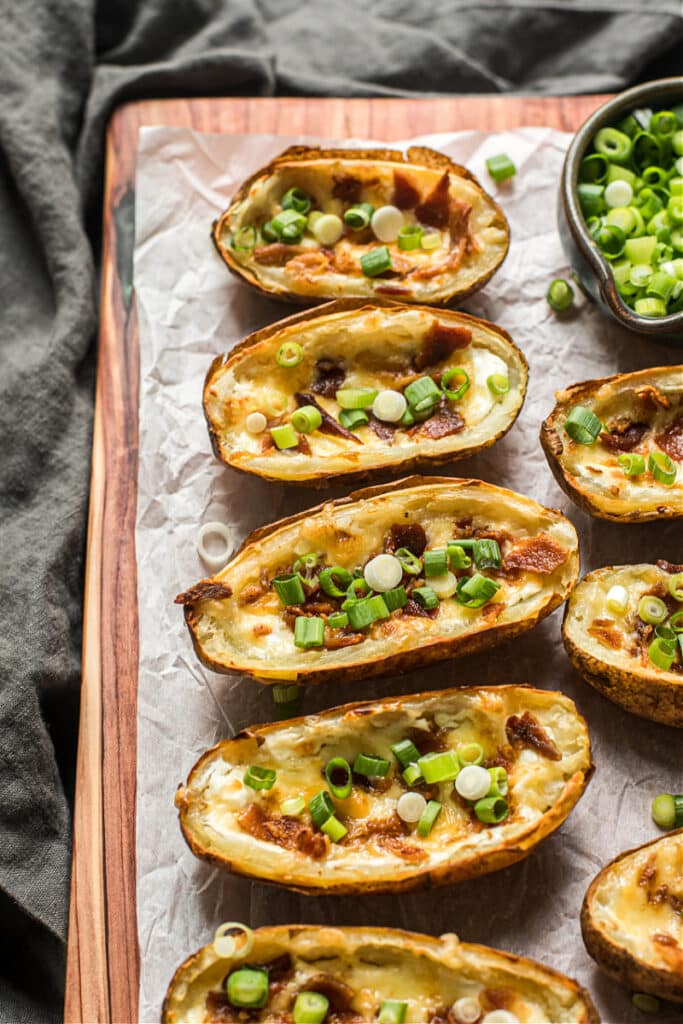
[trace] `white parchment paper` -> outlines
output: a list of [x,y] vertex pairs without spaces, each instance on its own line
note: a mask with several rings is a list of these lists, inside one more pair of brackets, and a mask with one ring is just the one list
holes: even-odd
[[[260,482],[223,467],[212,456],[201,408],[202,382],[210,361],[248,333],[286,315],[292,309],[259,296],[228,273],[209,240],[209,227],[242,180],[289,144],[313,140],[292,137],[206,135],[182,129],[150,128],[141,131],[136,192],[135,288],[140,328],[141,366],[137,544],[140,627],[137,824],[137,903],[141,961],[140,1021],[158,1022],[164,992],[178,963],[210,939],[221,920],[241,920],[257,925],[296,922],[399,926],[436,934],[453,930],[462,938],[537,958],[576,978],[590,990],[606,1024],[629,1024],[641,1019],[624,991],[600,974],[584,950],[577,917],[588,881],[613,856],[658,834],[649,817],[649,801],[658,791],[682,791],[680,733],[633,717],[603,699],[573,672],[560,641],[560,610],[529,634],[491,651],[397,677],[339,688],[332,684],[310,689],[303,699],[306,712],[350,700],[463,683],[526,682],[570,694],[588,720],[598,772],[564,827],[521,864],[472,882],[408,896],[305,897],[229,876],[195,859],[182,841],[173,804],[174,790],[206,747],[241,728],[273,717],[270,691],[251,681],[218,676],[200,667],[173,596],[207,574],[196,552],[196,533],[201,522],[219,519],[229,524],[235,547],[254,527],[319,502],[321,492]],[[620,330],[580,297],[575,316],[558,319],[543,298],[551,278],[569,273],[555,226],[557,190],[568,135],[535,128],[494,135],[470,132],[411,140],[439,148],[470,168],[495,194],[509,218],[513,240],[505,265],[465,309],[502,324],[524,351],[530,363],[529,393],[518,423],[492,450],[454,465],[450,472],[508,486],[565,512],[580,531],[583,572],[603,564],[683,558],[680,525],[619,526],[592,520],[573,506],[554,482],[538,442],[538,430],[557,389],[577,380],[677,361],[675,351]],[[485,174],[485,157],[508,152],[519,170],[512,182],[497,188]]]

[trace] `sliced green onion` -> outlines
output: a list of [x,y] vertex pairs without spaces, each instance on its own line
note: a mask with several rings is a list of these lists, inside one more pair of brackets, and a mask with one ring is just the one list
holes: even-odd
[[603,255],[609,259],[613,259],[620,256],[624,253],[626,240],[626,236],[623,230],[613,224],[604,224],[595,234],[594,239],[601,251]]
[[412,411],[407,407],[404,412],[399,421],[399,426],[404,428],[408,428],[414,425],[416,421],[416,419]]
[[270,428],[270,433],[276,445],[279,450],[284,450],[298,446],[298,436],[291,423]]
[[625,475],[632,477],[641,475],[645,470],[646,466],[644,457],[637,453],[624,453],[618,457],[617,462],[622,469]]
[[618,163],[626,163],[631,155],[632,147],[631,140],[628,135],[612,127],[605,127],[598,131],[593,141],[595,150],[609,159]]
[[339,421],[343,427],[349,430],[353,430],[368,424],[369,418],[366,412],[362,409],[342,409],[339,415]]
[[416,762],[426,782],[430,784],[455,780],[461,769],[460,763],[457,754],[451,750],[430,753],[418,758]]
[[304,812],[306,805],[304,798],[299,796],[284,800],[280,805],[280,810],[284,817],[298,817]]
[[444,575],[448,571],[447,553],[445,548],[435,549],[425,551],[423,556],[424,570],[424,574],[426,578]]
[[657,481],[667,486],[671,486],[675,483],[677,472],[676,466],[672,459],[666,453],[657,451],[655,452],[650,452],[648,459],[648,469]]
[[463,767],[473,765],[481,765],[484,759],[484,748],[480,743],[474,742],[470,742],[457,748],[457,755],[460,763]]
[[307,217],[291,208],[280,212],[269,222],[271,227],[277,234],[281,240],[288,243],[297,242],[305,230],[307,225]]
[[602,184],[606,181],[610,165],[605,155],[598,153],[592,153],[582,159],[579,169],[579,179],[583,182]]
[[281,205],[283,209],[294,209],[297,213],[306,214],[310,209],[312,204],[309,196],[299,188],[293,187],[288,190],[282,198]]
[[392,745],[391,750],[399,762],[402,768],[407,768],[410,763],[417,763],[420,756],[418,749],[410,739],[404,739]]
[[307,405],[301,407],[292,413],[291,420],[293,427],[300,433],[307,434],[318,429],[322,422],[322,416],[319,410],[315,406]]
[[484,823],[497,824],[501,822],[507,817],[509,809],[507,801],[503,797],[493,796],[489,796],[477,801],[474,806],[474,811],[478,819]]
[[348,831],[342,823],[333,814],[321,827],[321,831],[328,835],[331,840],[336,843],[341,841],[348,833]]
[[293,1008],[293,1024],[323,1024],[329,1008],[329,1000],[324,994],[307,991],[298,993]]
[[295,573],[309,573],[319,565],[320,557],[317,553],[311,552],[302,555],[296,559],[291,570]]
[[429,800],[424,812],[417,825],[417,834],[424,838],[429,835],[439,815],[443,805],[439,801]]
[[494,539],[482,538],[484,539],[476,539],[473,546],[473,557],[475,565],[479,569],[493,568],[494,569],[500,569],[502,565],[502,558],[500,548],[498,542]]
[[350,796],[353,784],[351,767],[347,760],[342,757],[335,757],[328,762],[325,768],[325,775],[330,789],[333,795],[338,799],[346,799]]
[[274,577],[272,581],[272,585],[282,603],[287,606],[303,604],[306,597],[301,577],[298,573],[287,573]]
[[412,786],[423,780],[421,771],[417,763],[410,763],[402,773],[402,777],[408,786]]
[[678,126],[678,122],[676,114],[669,110],[664,110],[653,114],[650,123],[649,130],[661,139],[672,139]]
[[236,251],[240,251],[249,252],[255,248],[257,240],[256,229],[252,226],[239,228],[231,237],[231,247]]
[[627,608],[629,603],[629,594],[625,587],[618,585],[614,585],[609,590],[606,597],[606,605],[608,610],[615,614],[623,615]]
[[304,649],[309,649],[317,647],[322,647],[324,642],[324,629],[325,623],[322,618],[314,616],[300,616],[295,620],[294,639],[295,646]]
[[422,248],[425,250],[432,250],[438,248],[441,244],[442,239],[439,231],[428,231],[423,234],[421,242]]
[[346,210],[343,216],[344,221],[348,226],[354,230],[359,230],[368,227],[374,211],[374,207],[371,204],[365,203],[353,205]]
[[260,968],[244,967],[236,970],[229,974],[226,983],[226,991],[228,999],[232,1006],[242,1008],[252,1008],[259,1009],[264,1007],[267,1003],[269,989],[268,974],[266,970]]
[[407,603],[407,594],[404,586],[399,586],[383,593],[382,596],[387,608],[390,613],[404,607]]
[[641,597],[638,606],[638,616],[643,622],[654,625],[658,625],[666,620],[668,612],[666,605],[663,600],[652,594]]
[[636,313],[643,316],[650,317],[657,317],[666,315],[667,311],[666,305],[661,299],[652,297],[645,297],[636,300],[634,307]]
[[[451,401],[458,401],[462,399],[470,387],[470,379],[469,375],[465,369],[461,367],[454,367],[446,370],[442,376],[441,383],[443,392],[447,399]],[[450,383],[454,380],[461,382],[455,390],[449,388]]]
[[669,275],[661,271],[656,271],[651,277],[647,285],[646,290],[647,296],[661,298],[664,303],[667,303],[670,298],[677,281]]
[[564,429],[571,439],[577,443],[588,445],[594,443],[604,427],[601,422],[589,408],[579,405],[572,408],[566,417]]
[[404,391],[404,396],[409,404],[413,412],[420,412],[429,409],[440,401],[443,396],[441,391],[430,376],[424,376],[408,384]]
[[676,653],[676,647],[674,643],[660,638],[655,638],[650,644],[648,648],[648,655],[651,662],[657,667],[665,671],[669,671],[675,659]]
[[489,174],[496,183],[502,182],[512,177],[516,174],[516,167],[510,158],[505,154],[499,154],[486,159],[486,166]]
[[391,256],[387,246],[383,245],[363,254],[360,260],[362,272],[365,276],[372,277],[378,276],[392,268]]
[[655,997],[647,993],[634,993],[631,999],[632,1005],[641,1012],[646,1014],[655,1015],[659,1013],[661,1006],[660,1001]]
[[604,212],[605,208],[604,193],[604,186],[590,183],[579,183],[577,187],[577,194],[582,211],[586,217],[598,215]]
[[411,596],[417,603],[427,610],[433,610],[439,607],[439,600],[435,592],[430,586],[416,588],[412,591]]
[[378,1024],[404,1024],[408,1006],[407,1001],[393,1000],[383,1000],[380,1006],[379,1013],[377,1020]]
[[624,252],[627,259],[633,264],[641,264],[650,265],[657,242],[655,235],[644,235],[636,238],[631,238],[626,241],[624,248]]
[[418,575],[422,570],[422,561],[412,552],[406,548],[398,548],[395,553],[395,557],[399,560],[404,572],[410,575]]
[[547,291],[546,298],[549,306],[556,312],[563,312],[570,308],[574,301],[574,291],[570,283],[564,279],[559,278],[552,281]]
[[276,242],[279,238],[279,234],[274,228],[271,221],[267,221],[261,225],[260,231],[264,239],[268,242]]
[[683,632],[683,609],[675,613],[671,617],[669,621],[670,626],[677,634]]
[[[671,576],[668,582],[668,590],[670,595],[678,602],[683,602],[683,572],[679,572]],[[677,615],[683,614],[678,611]]]
[[371,408],[378,393],[377,390],[370,389],[348,388],[337,391],[335,395],[336,400],[342,409],[353,410]]
[[354,579],[349,571],[339,566],[334,566],[322,570],[319,575],[319,583],[321,588],[327,595],[338,598],[346,596],[348,589]]
[[308,808],[315,826],[321,828],[334,814],[335,810],[335,806],[327,791],[323,790],[314,796],[309,802]]
[[272,688],[273,700],[275,704],[277,719],[282,720],[295,716],[299,709],[300,705],[302,688],[296,684],[279,684],[275,683]]
[[482,607],[495,595],[500,588],[500,584],[488,577],[476,573],[472,576],[462,578],[459,582],[455,597],[458,603],[466,607],[474,609]]
[[369,586],[363,577],[357,577],[352,580],[347,591],[348,598],[357,599],[370,593],[370,588]]
[[385,777],[389,772],[392,764],[389,760],[361,753],[357,755],[354,761],[353,768],[354,773],[367,777]]
[[472,565],[472,559],[467,555],[463,547],[459,541],[448,541],[447,546],[447,551],[450,567],[455,571],[468,568]]
[[277,361],[278,365],[284,368],[292,368],[297,366],[302,362],[304,354],[302,347],[298,342],[284,342],[280,347],[277,354]]
[[508,393],[510,389],[510,382],[508,377],[502,374],[492,374],[487,377],[486,382],[488,388],[491,394],[495,397],[501,397]]
[[655,627],[655,636],[673,643],[676,641],[676,631],[667,625],[660,624]]
[[356,630],[364,629],[381,619],[388,618],[390,613],[382,594],[378,594],[358,601],[346,607],[347,601],[342,607],[346,610],[349,617],[349,625]]
[[384,593],[371,595],[366,599],[373,617],[373,621],[379,621],[390,617],[390,610],[387,605]]
[[501,766],[497,766],[488,769],[491,780],[491,787],[488,794],[489,797],[503,797],[507,796],[509,789],[509,779],[506,769]]
[[632,165],[637,172],[642,174],[643,170],[650,166],[657,165],[661,162],[662,156],[662,152],[660,143],[657,137],[649,132],[640,132],[633,140],[631,158]]
[[457,589],[458,581],[455,575],[451,571],[446,571],[443,575],[435,576],[429,579],[430,585],[436,594],[440,601],[444,600],[453,596]]
[[423,228],[419,225],[409,225],[400,229],[397,239],[398,248],[405,251],[408,251],[420,248],[423,234]]
[[339,629],[344,628],[349,624],[348,614],[345,612],[336,612],[329,616],[327,622],[328,626],[333,629]]
[[245,785],[255,790],[270,790],[273,786],[276,780],[276,772],[275,770],[258,766],[249,766],[246,770],[243,779]]
[[653,800],[651,812],[654,822],[662,829],[669,830],[675,828],[683,827],[683,795],[665,794],[661,794]]

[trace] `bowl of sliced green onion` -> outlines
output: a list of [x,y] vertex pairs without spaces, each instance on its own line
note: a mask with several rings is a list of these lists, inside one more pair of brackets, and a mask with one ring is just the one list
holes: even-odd
[[581,286],[615,319],[628,329],[664,340],[683,341],[683,76],[649,82],[625,91],[596,110],[579,129],[567,153],[562,174],[558,218],[561,240]]

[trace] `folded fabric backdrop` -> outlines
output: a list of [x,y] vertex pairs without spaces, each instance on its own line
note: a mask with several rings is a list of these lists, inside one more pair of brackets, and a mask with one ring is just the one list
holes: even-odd
[[4,947],[0,986],[0,1022],[48,1022],[61,1018],[70,854],[70,816],[77,730],[83,569],[92,419],[102,153],[106,119],[117,102],[153,96],[306,94],[410,96],[427,93],[504,92],[558,93],[616,91],[637,80],[676,72],[683,35],[679,0],[625,6],[620,0],[552,3],[378,0],[370,7],[362,0],[334,4],[326,0],[116,0],[0,1],[0,314],[0,422],[4,444],[0,473],[1,569],[0,704],[0,947]]

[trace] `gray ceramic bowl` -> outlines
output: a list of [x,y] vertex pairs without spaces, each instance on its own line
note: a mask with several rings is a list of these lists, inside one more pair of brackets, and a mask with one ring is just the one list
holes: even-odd
[[590,238],[578,200],[577,189],[579,165],[595,134],[602,127],[615,124],[634,109],[645,107],[664,109],[683,101],[683,76],[657,80],[634,87],[620,94],[597,109],[584,123],[575,136],[568,150],[563,167],[558,208],[558,224],[563,247],[582,286],[608,314],[628,329],[656,339],[683,342],[683,311],[665,317],[649,318],[637,314],[622,301],[617,291],[610,267]]

